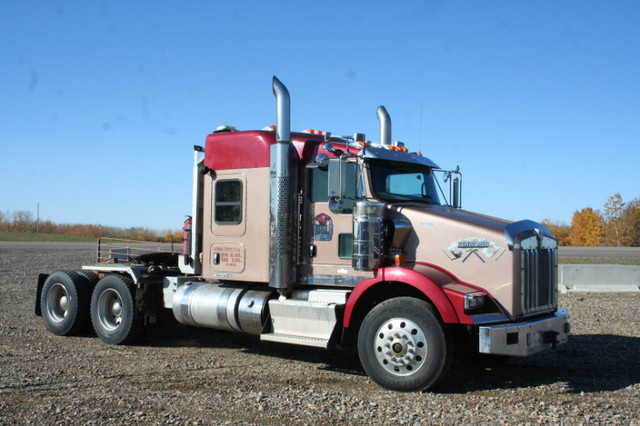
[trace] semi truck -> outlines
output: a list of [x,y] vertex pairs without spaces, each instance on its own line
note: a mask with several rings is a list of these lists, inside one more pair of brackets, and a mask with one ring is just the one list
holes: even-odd
[[513,356],[525,357],[565,344],[570,329],[567,312],[557,307],[557,241],[545,226],[530,220],[512,222],[461,209],[461,174],[459,168],[448,172],[419,152],[410,152],[401,142],[392,142],[390,117],[383,105],[376,110],[380,125],[379,143],[372,143],[361,133],[343,137],[312,129],[292,133],[289,89],[274,76],[272,88],[276,99],[276,125],[259,130],[242,131],[223,125],[207,136],[204,146],[194,146],[193,195],[190,215],[184,226],[184,245],[180,253],[155,252],[132,256],[129,250],[114,250],[102,260],[75,271],[58,271],[38,275],[36,314],[41,315],[47,329],[55,335],[74,335],[91,328],[104,343],[118,345],[132,342],[146,326],[168,316],[183,325],[241,332],[259,336],[260,341],[326,348],[355,346],[365,373],[383,388],[405,392],[430,390],[444,378],[453,357],[472,361]]

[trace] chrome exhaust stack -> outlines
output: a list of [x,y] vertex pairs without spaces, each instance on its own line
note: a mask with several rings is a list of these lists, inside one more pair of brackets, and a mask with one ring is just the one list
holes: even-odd
[[289,92],[285,85],[278,79],[274,75],[273,80],[273,91],[276,98],[276,137],[278,143],[290,143],[290,97]]
[[276,142],[270,149],[270,241],[269,286],[278,289],[290,290],[294,286],[295,276],[297,239],[298,232],[294,232],[295,213],[297,209],[296,199],[297,177],[295,170],[296,154],[290,140],[290,96],[286,87],[274,75],[273,82],[273,92],[276,98],[277,121]]
[[380,144],[388,145],[392,145],[391,136],[391,120],[389,115],[385,107],[381,105],[377,109],[377,116],[380,123]]

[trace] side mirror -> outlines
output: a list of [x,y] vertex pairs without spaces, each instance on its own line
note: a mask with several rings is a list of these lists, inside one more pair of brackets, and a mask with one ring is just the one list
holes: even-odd
[[346,193],[346,163],[338,159],[329,159],[328,176],[328,196],[331,198],[344,198]]
[[454,208],[459,209],[461,208],[461,180],[458,176],[453,179],[453,188],[452,203]]

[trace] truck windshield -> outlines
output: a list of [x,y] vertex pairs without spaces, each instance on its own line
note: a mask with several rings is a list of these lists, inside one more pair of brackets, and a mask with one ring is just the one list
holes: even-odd
[[387,202],[410,201],[418,201],[430,204],[440,205],[441,203],[438,193],[437,188],[431,168],[416,164],[378,160],[369,160],[370,181],[372,190],[375,196],[380,199]]

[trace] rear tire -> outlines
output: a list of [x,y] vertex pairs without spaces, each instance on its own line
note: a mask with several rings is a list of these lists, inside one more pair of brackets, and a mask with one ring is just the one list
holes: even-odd
[[420,391],[433,388],[447,372],[452,356],[452,345],[450,336],[430,304],[422,300],[409,297],[399,297],[384,301],[372,309],[364,319],[358,335],[358,353],[364,370],[376,383],[387,389],[406,392]]
[[135,304],[134,283],[129,277],[117,275],[108,275],[99,280],[93,292],[91,303],[91,318],[94,329],[99,338],[106,343],[118,345],[132,342],[142,331],[144,319],[142,313],[138,311]]
[[74,272],[57,271],[48,276],[44,284],[41,295],[41,312],[45,325],[50,332],[56,335],[63,336],[76,335],[86,330],[90,324],[89,317],[90,290],[88,279]]
[[84,277],[88,280],[89,284],[89,287],[91,294],[97,283],[99,280],[99,278],[97,274],[91,271],[87,270],[77,270],[76,273]]

